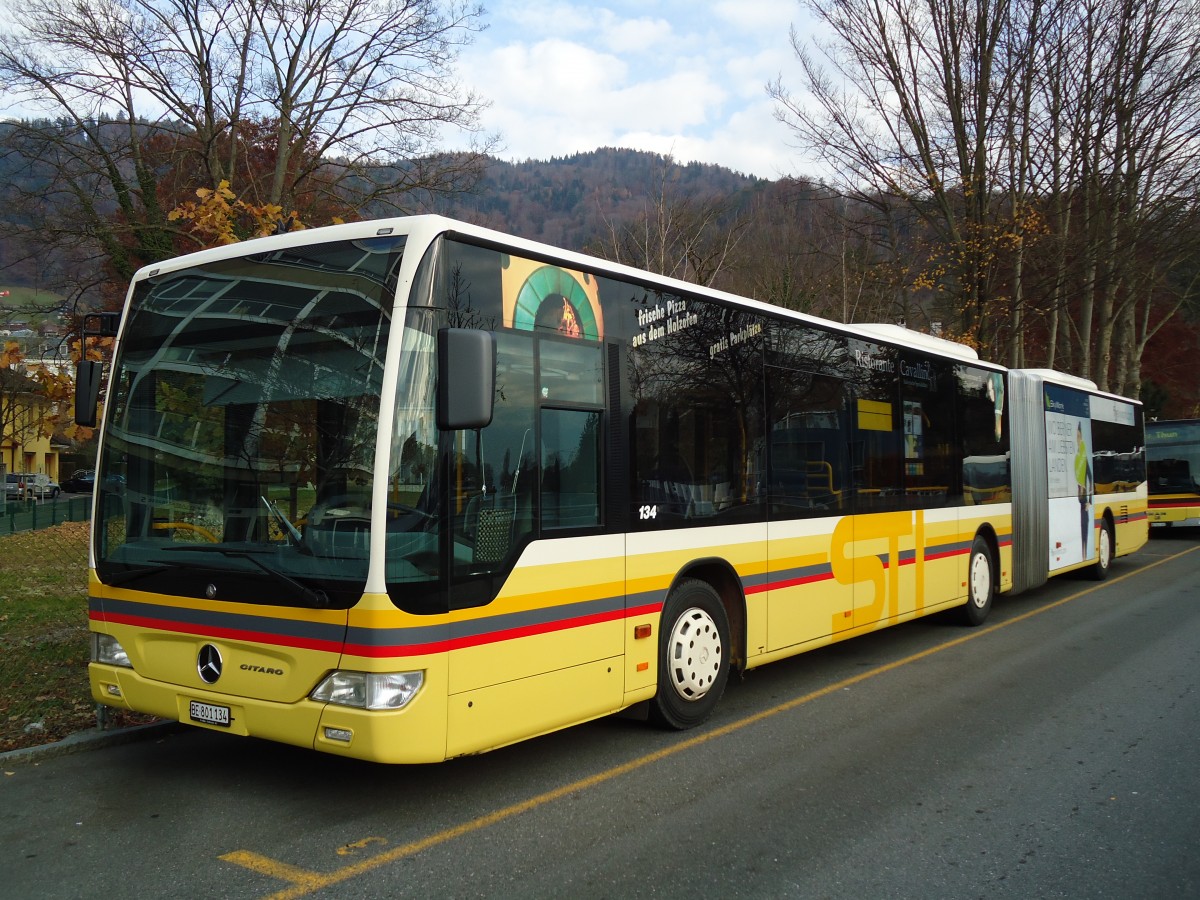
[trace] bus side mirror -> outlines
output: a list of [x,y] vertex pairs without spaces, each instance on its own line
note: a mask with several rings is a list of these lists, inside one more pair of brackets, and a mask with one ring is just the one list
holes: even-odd
[[[75,421],[77,425],[92,428],[96,427],[99,395],[103,374],[103,365],[101,361],[83,358],[77,363],[75,389]],[[82,347],[86,348],[88,338],[111,338],[117,335],[121,313],[117,311],[104,311],[84,314],[82,324]]]
[[92,428],[96,427],[98,403],[104,364],[100,361],[83,359],[77,364],[75,390],[75,421],[77,425]]
[[472,329],[445,328],[438,331],[437,410],[437,426],[444,431],[485,428],[492,421],[495,392],[496,362],[495,339],[491,332]]

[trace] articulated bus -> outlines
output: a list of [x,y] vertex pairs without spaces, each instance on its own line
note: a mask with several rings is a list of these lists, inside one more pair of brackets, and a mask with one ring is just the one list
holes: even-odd
[[[343,225],[256,240],[155,264],[136,273],[119,325],[100,436],[90,560],[91,689],[97,701],[236,735],[251,735],[367,760],[420,763],[477,753],[630,708],[671,729],[698,725],[710,715],[731,673],[943,610],[981,624],[999,593],[1029,589],[1057,572],[1087,570],[1097,577],[1147,539],[1142,407],[1054,371],[1007,371],[960,345],[893,326],[844,326],[445,219],[423,216]],[[80,365],[80,421],[94,420],[99,364]]]
[[1200,486],[1195,479],[1200,472],[1200,420],[1164,420],[1151,422],[1146,425],[1146,446],[1149,499],[1149,519],[1152,527],[1191,526],[1200,525]]

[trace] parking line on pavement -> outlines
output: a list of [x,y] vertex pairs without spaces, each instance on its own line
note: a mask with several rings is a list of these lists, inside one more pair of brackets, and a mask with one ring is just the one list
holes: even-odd
[[279,862],[249,851],[240,850],[221,855],[219,859],[288,882],[290,886],[268,896],[270,900],[290,900],[342,883],[391,863],[414,856],[424,851],[605,783],[662,760],[858,684],[1029,619],[1199,550],[1198,546],[1159,559],[1135,570],[1107,580],[999,623],[984,627],[957,638],[826,686],[753,714],[693,736],[680,742],[479,817],[329,872],[320,873]]
[[234,863],[255,872],[289,882],[308,891],[315,890],[322,886],[322,874],[277,861],[249,851],[237,850],[218,857],[223,861]]

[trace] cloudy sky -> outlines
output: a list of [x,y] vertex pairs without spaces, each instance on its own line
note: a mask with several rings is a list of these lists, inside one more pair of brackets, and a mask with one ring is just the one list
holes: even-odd
[[679,162],[700,161],[771,179],[800,172],[803,167],[786,128],[774,120],[764,85],[782,74],[786,85],[799,89],[798,67],[788,40],[789,26],[802,24],[804,14],[797,0],[607,0],[599,5],[573,0],[485,0],[487,29],[461,55],[458,71],[463,81],[493,103],[483,120],[484,130],[501,133],[506,150],[500,155],[509,160],[544,159],[607,146],[635,148],[673,155]]
[[[482,122],[485,132],[501,134],[505,150],[499,155],[508,160],[544,159],[613,146],[671,154],[678,162],[704,161],[768,179],[804,172],[804,165],[785,127],[774,120],[764,85],[781,75],[794,92],[800,85],[797,63],[789,42],[789,28],[807,21],[799,0],[568,0],[483,0],[486,29],[461,53],[457,73],[463,82],[492,103]],[[0,0],[0,22],[18,14],[21,0]],[[33,113],[9,106],[0,95],[0,111],[9,116]]]

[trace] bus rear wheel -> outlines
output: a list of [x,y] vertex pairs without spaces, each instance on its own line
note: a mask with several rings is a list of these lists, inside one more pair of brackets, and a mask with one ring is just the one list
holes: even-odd
[[1114,554],[1115,541],[1111,524],[1107,518],[1102,521],[1098,536],[1097,559],[1088,572],[1094,580],[1101,581],[1107,578]]
[[657,693],[650,705],[650,717],[657,725],[679,730],[694,727],[707,719],[720,699],[728,679],[730,665],[729,628],[725,609],[715,590],[706,582],[690,579],[679,583],[671,592],[664,606],[660,628],[658,680]]
[[995,591],[994,562],[990,546],[983,537],[977,535],[972,545],[968,567],[968,601],[963,610],[963,619],[969,626],[978,626],[985,621],[992,607]]

